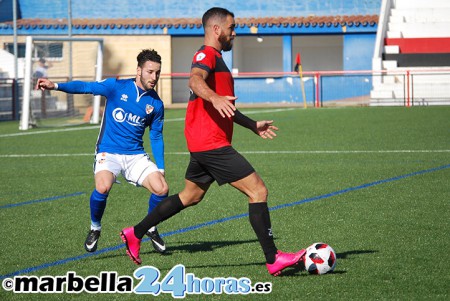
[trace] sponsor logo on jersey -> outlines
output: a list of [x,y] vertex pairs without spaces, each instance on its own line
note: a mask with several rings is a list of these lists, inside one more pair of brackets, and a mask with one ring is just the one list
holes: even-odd
[[206,56],[207,55],[202,52],[199,52],[196,56],[196,61],[200,61],[204,59]]
[[150,114],[154,109],[154,107],[148,104],[146,106],[146,114]]
[[121,100],[127,102],[128,98],[128,95],[124,94],[122,94],[121,97],[120,101]]
[[140,116],[125,112],[125,110],[121,108],[116,108],[112,113],[112,115],[115,121],[120,123],[125,122],[133,126],[144,126],[146,121],[145,118],[141,118]]

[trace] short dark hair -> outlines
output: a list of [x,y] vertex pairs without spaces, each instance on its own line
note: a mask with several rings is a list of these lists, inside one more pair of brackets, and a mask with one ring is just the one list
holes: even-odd
[[141,67],[148,61],[156,62],[161,64],[161,56],[153,49],[144,49],[138,54],[137,58],[138,66]]
[[207,23],[209,20],[210,19],[214,17],[219,17],[222,19],[226,18],[229,15],[234,18],[234,13],[233,13],[228,10],[224,8],[218,7],[215,7],[211,8],[205,12],[202,18],[202,24],[205,29]]

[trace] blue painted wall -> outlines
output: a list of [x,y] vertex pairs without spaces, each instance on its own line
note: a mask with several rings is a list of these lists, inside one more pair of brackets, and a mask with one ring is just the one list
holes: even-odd
[[372,70],[372,57],[374,52],[374,48],[376,39],[376,34],[351,34],[342,36],[344,40],[343,57],[343,70]]
[[[239,99],[239,103],[272,103],[276,102],[281,103],[288,103],[303,104],[303,98],[299,76],[292,76],[287,76],[275,78],[269,84],[266,79],[257,77],[249,78],[235,78],[235,92]],[[372,80],[370,75],[360,74],[352,75],[321,75],[319,84],[320,90],[320,102],[325,103],[332,101],[346,100],[363,96],[368,96],[372,88]],[[314,106],[316,98],[316,92],[313,79],[310,76],[304,83],[306,102],[309,106]]]
[[[209,8],[215,6],[224,7],[234,12],[237,17],[300,16],[308,16],[312,14],[317,16],[342,15],[371,15],[379,13],[381,0],[285,0],[281,1],[265,0],[232,0],[226,1],[212,0],[208,1],[200,0],[150,0],[142,1],[120,0],[104,0],[100,1],[86,0],[72,0],[72,18],[79,18],[199,18]],[[66,18],[68,9],[66,0],[18,0],[23,18]]]
[[[273,78],[273,81],[268,82],[265,78],[252,77],[246,78],[235,78],[235,93],[238,97],[239,103],[250,103],[254,104],[273,103],[286,103],[303,104],[303,98],[301,90],[301,85],[299,76],[293,75],[295,76],[286,76]],[[314,105],[315,94],[314,83],[312,79],[304,82],[305,94],[307,101],[307,103],[310,107]]]
[[[0,0],[0,22],[6,22],[13,21],[13,0]],[[17,6],[17,14],[18,18],[21,18],[21,13],[20,8],[21,7]]]

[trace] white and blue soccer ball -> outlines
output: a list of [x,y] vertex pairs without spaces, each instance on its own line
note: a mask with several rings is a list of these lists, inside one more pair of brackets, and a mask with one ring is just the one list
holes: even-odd
[[336,264],[336,254],[332,247],[325,243],[321,242],[318,242],[311,245],[306,249],[306,253],[304,258],[304,262],[305,268],[308,272],[312,274],[316,274],[320,275],[332,272],[335,268]]

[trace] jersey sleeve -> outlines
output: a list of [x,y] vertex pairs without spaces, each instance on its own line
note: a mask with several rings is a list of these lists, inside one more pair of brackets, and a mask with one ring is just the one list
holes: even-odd
[[61,91],[72,94],[90,94],[97,95],[108,96],[109,91],[113,89],[116,82],[116,78],[110,78],[100,81],[94,82],[74,81],[63,83],[58,83],[58,90]]
[[149,134],[152,151],[153,156],[158,169],[165,169],[164,150],[163,130],[164,120],[164,108],[162,105],[156,113],[155,111],[155,115],[150,125],[150,129]]
[[194,55],[192,63],[191,68],[199,68],[204,70],[210,73],[215,69],[215,55],[212,53],[204,50],[200,50]]

